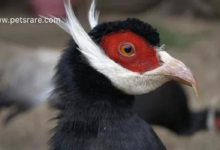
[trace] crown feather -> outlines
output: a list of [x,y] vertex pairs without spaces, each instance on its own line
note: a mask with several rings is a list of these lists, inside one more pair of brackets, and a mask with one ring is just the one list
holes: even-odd
[[91,29],[92,29],[96,26],[98,25],[99,16],[100,12],[96,10],[96,0],[93,0],[93,1],[90,7],[89,13],[88,17],[89,15],[89,21]]

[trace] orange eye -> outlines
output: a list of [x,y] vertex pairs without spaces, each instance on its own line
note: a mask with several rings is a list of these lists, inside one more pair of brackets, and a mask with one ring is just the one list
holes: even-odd
[[121,54],[127,57],[130,57],[134,55],[135,51],[135,49],[133,45],[131,44],[126,44],[128,43],[120,45],[119,50]]

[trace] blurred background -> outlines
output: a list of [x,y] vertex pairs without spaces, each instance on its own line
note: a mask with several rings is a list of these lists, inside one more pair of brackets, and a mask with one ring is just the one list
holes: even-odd
[[[132,17],[138,18],[151,24],[158,29],[161,35],[161,40],[166,46],[167,51],[177,58],[186,63],[193,71],[198,80],[201,94],[198,100],[192,90],[186,87],[189,98],[190,107],[194,110],[199,110],[210,105],[211,101],[214,97],[220,98],[220,18],[220,0],[134,0],[98,0],[98,8],[101,12],[100,17],[100,22],[117,20]],[[64,49],[67,42],[70,37],[55,24],[46,24],[32,23],[24,24],[20,23],[11,25],[4,23],[0,23],[0,95],[3,89],[7,92],[21,90],[23,84],[33,82],[31,87],[26,88],[26,91],[31,90],[32,96],[45,90],[40,91],[37,84],[46,84],[49,90],[51,84],[48,79],[53,73],[53,69],[59,57],[61,51]],[[48,107],[47,97],[41,97],[45,103],[34,101],[16,108],[12,107],[10,110],[0,107],[0,122],[4,122],[5,117],[9,114],[13,114],[8,119],[12,118],[18,109],[27,110],[33,106],[33,110],[29,110],[10,122],[8,125],[0,125],[0,150],[44,150],[48,149],[48,141],[51,135],[51,129],[55,125],[55,121],[49,121],[57,114]],[[31,18],[50,14],[59,17],[65,17],[65,14],[62,0],[0,0],[0,18],[13,18],[20,17]],[[157,133],[169,150],[220,150],[220,134],[215,132],[206,131],[202,131],[190,136],[179,136],[163,128],[155,127]],[[88,32],[90,30],[87,19],[87,14],[91,0],[72,0],[72,4],[77,16]],[[32,69],[32,73],[31,77],[34,77],[34,81],[28,76],[23,75],[27,68]],[[25,101],[23,97],[21,99],[19,93],[13,92],[9,95],[13,98],[18,98]],[[14,80],[16,88],[8,86]],[[9,107],[11,102],[6,102]],[[42,68],[48,65],[47,69]],[[215,106],[220,107],[220,103]],[[21,78],[18,74],[22,74]]]

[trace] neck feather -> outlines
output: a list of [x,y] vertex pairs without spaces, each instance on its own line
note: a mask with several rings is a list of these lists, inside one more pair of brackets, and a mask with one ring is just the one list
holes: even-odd
[[[56,77],[56,89],[55,91],[59,96],[60,101],[56,105],[60,112],[58,124],[55,129],[55,133],[51,140],[51,145],[53,150],[72,150],[73,148],[76,150],[87,150],[89,149],[94,150],[98,149],[113,150],[111,149],[120,150],[127,150],[134,149],[139,150],[157,148],[154,150],[164,150],[164,146],[150,127],[133,112],[133,108],[134,96],[128,95],[115,88],[106,77],[95,70],[87,64],[78,50],[76,44],[72,42],[70,47],[65,51],[58,65],[57,69],[58,69]],[[151,142],[153,140],[156,142]]]
[[85,112],[85,109],[88,113],[92,113],[89,111],[97,111],[97,116],[101,110],[104,114],[104,112],[110,110],[120,111],[123,110],[131,113],[132,111],[134,96],[128,95],[119,90],[115,87],[112,84],[105,76],[98,72],[90,66],[84,59],[82,55],[77,49],[77,45],[72,41],[71,42],[70,47],[64,51],[64,53],[57,67],[57,74],[55,78],[56,82],[56,86],[57,88],[55,92],[59,95],[60,99],[62,99],[60,103],[66,110],[70,109],[74,112],[75,110],[80,111],[80,109]]

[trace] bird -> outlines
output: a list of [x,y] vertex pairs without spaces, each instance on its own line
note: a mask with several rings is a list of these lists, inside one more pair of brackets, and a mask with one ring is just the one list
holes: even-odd
[[13,47],[7,45],[11,45],[11,43],[6,44],[7,42],[1,43],[0,60],[0,110],[4,108],[8,108],[10,110],[6,116],[3,121],[3,125],[8,125],[12,120],[21,114],[38,107],[45,102],[50,99],[55,99],[55,96],[50,96],[54,86],[53,87],[52,77],[54,74],[54,67],[57,62],[59,58],[60,52],[58,52],[48,48],[34,48],[32,49],[17,45]]
[[[48,101],[52,103],[56,100],[55,96],[50,96],[49,92],[42,92],[46,89],[51,92],[54,88],[51,81],[54,74],[54,69],[58,61],[61,52],[55,49],[41,48],[32,49],[18,45],[11,47],[12,43],[0,42],[2,49],[6,49],[0,51],[1,56],[0,77],[0,88],[0,109],[6,108],[10,108],[9,114],[3,119],[3,124],[7,125],[19,116],[23,116],[20,114],[25,114],[38,107],[42,104]],[[158,125],[166,128],[180,135],[191,135],[201,130],[209,130],[213,128],[210,128],[207,123],[210,118],[208,113],[212,112],[210,108],[206,108],[201,111],[192,112],[188,105],[188,98],[184,88],[174,81],[171,81],[150,93],[138,96],[135,96],[134,108],[139,116],[151,125]],[[213,126],[218,130],[220,130],[220,126],[218,125],[218,121],[220,112],[217,110],[212,113],[214,113],[212,121]],[[41,82],[43,75],[45,80]],[[18,79],[23,81],[21,82],[17,82]],[[18,93],[18,90],[20,94],[11,94],[14,93]],[[28,63],[30,67],[26,67]],[[6,87],[10,87],[7,91]],[[36,84],[38,89],[36,91]],[[7,58],[7,61],[4,59]]]
[[57,24],[72,36],[66,49],[64,50],[56,68],[56,74],[54,78],[54,82],[55,88],[54,92],[58,95],[58,102],[55,108],[59,110],[59,114],[55,117],[58,123],[54,129],[54,133],[50,141],[51,150],[99,150],[103,149],[108,150],[166,150],[165,146],[148,123],[147,123],[138,116],[133,109],[134,103],[134,95],[144,94],[154,90],[168,81],[172,79],[188,85],[192,86],[198,95],[198,88],[197,83],[191,71],[180,61],[174,58],[165,51],[160,45],[159,33],[150,24],[135,18],[130,18],[123,20],[108,22],[104,22],[98,25],[98,14],[95,10],[95,0],[91,6],[89,19],[92,29],[88,34],[83,28],[75,16],[71,7],[70,1],[66,0],[65,3],[67,18]]
[[174,81],[169,81],[156,90],[146,94],[138,96],[136,96],[135,109],[138,114],[141,118],[147,122],[152,125],[156,125],[164,127],[179,135],[192,135],[197,132],[203,130],[216,131],[220,130],[219,118],[220,120],[220,111],[212,106],[205,108],[201,110],[193,111],[191,110],[188,103],[189,99],[185,90],[180,84]]
[[[54,69],[58,61],[61,52],[55,49],[42,47],[33,49],[18,45],[12,46],[12,43],[1,42],[0,61],[1,61],[0,70],[0,109],[6,108],[10,108],[9,114],[3,119],[3,124],[7,125],[22,114],[27,113],[43,104],[47,102],[55,103],[56,99],[56,96],[50,96],[50,91],[55,88],[51,81],[54,75]],[[220,114],[219,110],[214,111],[213,113],[214,118],[210,118],[209,112],[212,112],[210,108],[206,108],[203,110],[194,112],[189,108],[188,103],[189,100],[183,87],[176,82],[171,81],[152,92],[135,97],[134,109],[140,117],[151,125],[158,125],[166,128],[180,135],[191,135],[201,130],[209,130],[213,128],[220,130],[220,125],[218,125],[219,114]],[[208,127],[208,120],[212,120],[213,127]],[[41,81],[43,76],[45,80]],[[18,79],[23,82],[17,82]]]

